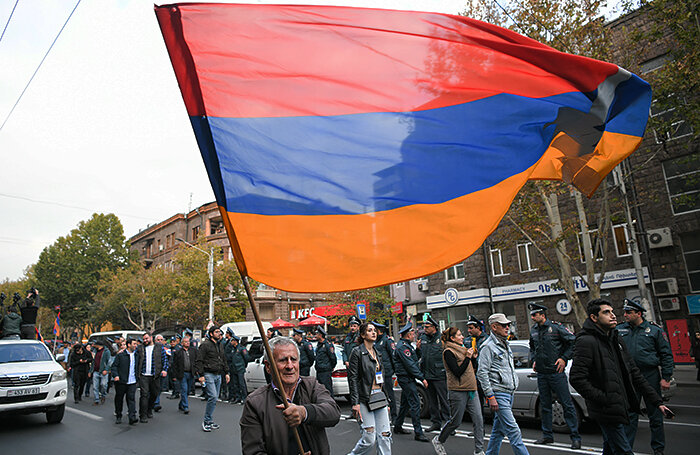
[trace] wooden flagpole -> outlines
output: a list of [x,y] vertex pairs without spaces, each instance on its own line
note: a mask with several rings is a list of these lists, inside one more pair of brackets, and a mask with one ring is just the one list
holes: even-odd
[[[272,377],[279,389],[282,396],[283,404],[285,409],[289,408],[289,403],[286,394],[282,385],[281,378],[269,344],[266,332],[263,327],[256,304],[253,298],[248,278],[245,274],[242,278],[245,289],[258,329],[260,333],[269,362],[272,372]],[[299,455],[304,455],[303,446],[298,431],[297,427],[293,427],[292,430],[299,449]]]

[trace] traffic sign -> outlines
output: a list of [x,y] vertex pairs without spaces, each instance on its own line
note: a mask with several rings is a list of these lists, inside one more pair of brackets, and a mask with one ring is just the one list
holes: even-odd
[[365,304],[361,303],[358,303],[357,306],[357,314],[360,320],[366,320],[366,309]]

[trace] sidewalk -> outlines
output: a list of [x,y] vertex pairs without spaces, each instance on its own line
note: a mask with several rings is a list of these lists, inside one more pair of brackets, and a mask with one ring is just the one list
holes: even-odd
[[675,365],[673,377],[675,378],[678,387],[700,387],[700,381],[696,381],[697,374],[697,370],[694,365]]

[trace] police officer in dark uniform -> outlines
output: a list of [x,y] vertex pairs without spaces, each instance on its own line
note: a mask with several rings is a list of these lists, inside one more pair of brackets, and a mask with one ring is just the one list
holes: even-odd
[[[236,395],[236,378],[234,374],[233,363],[233,353],[236,347],[230,342],[235,333],[229,326],[226,331],[225,336],[222,342],[225,355],[228,367],[228,371],[230,378],[227,389],[227,400],[234,403]],[[222,387],[222,395],[223,391],[224,387]],[[225,385],[225,382],[221,383]]]
[[324,385],[333,397],[332,372],[337,363],[337,359],[335,354],[335,350],[332,344],[326,340],[326,332],[319,325],[316,330],[317,336],[316,359],[316,377],[319,382]]
[[372,323],[378,330],[378,335],[374,345],[375,350],[379,353],[381,358],[384,377],[383,385],[383,389],[389,403],[391,421],[394,422],[396,418],[398,410],[396,405],[393,387],[394,363],[395,342],[391,337],[386,334],[387,330],[387,326],[377,321],[372,321]]
[[354,315],[350,317],[348,322],[350,331],[345,337],[343,343],[343,354],[342,352],[343,361],[346,367],[346,369],[349,368],[349,361],[350,355],[353,349],[358,346],[357,341],[358,332],[360,325],[360,319]]
[[401,337],[396,346],[394,362],[397,379],[402,391],[400,407],[398,414],[394,422],[393,433],[398,434],[409,434],[409,432],[403,429],[403,422],[407,413],[410,413],[414,429],[414,439],[423,442],[429,442],[422,429],[420,418],[420,399],[417,390],[415,380],[417,379],[423,383],[424,387],[428,388],[428,383],[425,379],[419,367],[418,357],[411,343],[415,338],[415,332],[410,321],[398,331]]
[[570,430],[571,444],[571,449],[579,449],[581,445],[581,437],[578,430],[578,417],[570,393],[567,377],[564,371],[567,363],[572,358],[575,339],[575,335],[558,322],[548,320],[546,316],[547,307],[532,302],[529,306],[531,318],[535,323],[530,332],[530,348],[534,362],[533,368],[536,372],[541,406],[541,424],[543,435],[534,444],[550,444],[554,442],[552,427],[552,406],[553,392],[557,395],[564,410],[564,417]]
[[293,328],[293,337],[298,346],[300,354],[299,363],[300,376],[310,376],[310,369],[314,364],[316,356],[312,344],[304,338],[304,331],[298,328]]
[[[643,314],[645,310],[642,305],[626,298],[623,306],[625,322],[617,326],[619,334],[625,343],[630,355],[647,381],[661,397],[661,390],[669,390],[674,368],[674,362],[671,348],[666,334],[660,326],[644,319]],[[648,415],[651,434],[651,447],[655,455],[664,454],[665,438],[663,424],[663,415],[660,409],[647,403]],[[638,413],[630,413],[630,422],[625,429],[630,445],[633,445],[638,425]]]
[[445,368],[442,356],[443,348],[437,322],[429,315],[423,324],[424,329],[424,333],[417,344],[416,350],[420,360],[420,366],[424,376],[428,383],[428,392],[430,400],[430,414],[432,425],[425,431],[429,432],[441,430],[442,423],[450,420],[449,411],[449,404],[447,400],[447,389]]
[[[470,315],[467,324],[467,329],[470,337],[465,339],[464,343],[465,347],[474,349],[478,366],[478,355],[482,345],[488,338],[488,336],[484,329],[484,323],[473,315]],[[481,403],[485,403],[485,394],[477,377],[477,391],[480,397]]]
[[240,338],[234,332],[229,343],[232,347],[232,356],[230,374],[231,382],[234,382],[233,395],[229,397],[232,403],[244,403],[248,394],[244,375],[248,363],[251,359],[247,349],[240,342]]
[[484,327],[483,322],[478,319],[473,315],[471,315],[468,320],[467,325],[468,332],[470,337],[466,339],[464,343],[467,348],[471,347],[477,354],[483,343],[489,336],[484,332]]

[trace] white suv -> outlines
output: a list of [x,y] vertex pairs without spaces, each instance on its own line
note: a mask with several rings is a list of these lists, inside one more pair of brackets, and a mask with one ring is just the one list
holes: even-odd
[[16,413],[20,414],[45,413],[48,423],[59,423],[63,418],[67,393],[66,372],[43,343],[33,340],[0,340],[0,413]]

